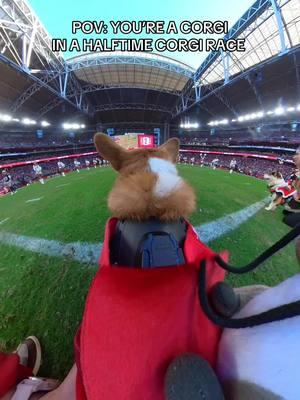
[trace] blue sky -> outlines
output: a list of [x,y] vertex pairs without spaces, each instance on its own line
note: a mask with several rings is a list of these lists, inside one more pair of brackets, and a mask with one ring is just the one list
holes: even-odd
[[[104,20],[108,22],[112,20],[174,20],[177,22],[184,20],[228,20],[231,27],[255,0],[150,0],[146,2],[142,0],[108,0],[104,1],[98,0],[28,0],[32,7],[52,37],[66,38],[70,39],[76,37],[71,33],[72,20]],[[165,54],[188,64],[194,67],[198,67],[207,54],[203,53],[182,53],[178,52],[174,53]],[[64,57],[76,56],[76,53],[66,53]],[[81,39],[84,35],[76,35],[77,39]],[[198,35],[193,35],[193,37],[203,38],[203,36]],[[94,35],[84,36],[91,38],[98,36]],[[106,37],[110,38],[113,36],[107,35],[100,38]],[[137,37],[130,35],[129,38]]]

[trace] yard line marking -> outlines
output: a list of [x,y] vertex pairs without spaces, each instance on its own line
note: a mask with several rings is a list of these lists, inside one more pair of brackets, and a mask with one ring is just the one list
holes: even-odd
[[[0,232],[0,242],[5,244],[10,245],[37,253],[55,257],[66,257],[82,263],[94,266],[97,265],[102,248],[102,243],[92,243],[82,242],[64,243],[57,241],[19,235],[6,232]],[[244,223],[256,214],[259,210],[265,206],[266,199],[264,199],[236,212],[230,214],[211,222],[210,222],[194,228],[203,243],[208,243],[234,230]]]
[[62,184],[55,187],[58,188],[70,185],[70,183],[66,183],[64,184]]
[[1,221],[0,220],[0,225],[4,224],[6,222],[11,218],[9,217],[6,218]]
[[25,203],[29,203],[41,201],[40,200],[44,198],[42,197],[40,197],[38,198],[31,199],[26,201]]
[[83,263],[92,264],[96,264],[102,248],[102,243],[97,244],[81,242],[68,243],[64,243],[57,241],[25,236],[4,232],[0,232],[0,242],[5,244],[10,245],[37,253],[55,257],[66,257]]
[[267,198],[264,199],[249,206],[236,212],[227,215],[214,221],[207,223],[195,228],[198,235],[202,242],[207,243],[217,239],[233,230],[237,229],[240,225],[244,223],[252,217],[261,209],[265,206]]

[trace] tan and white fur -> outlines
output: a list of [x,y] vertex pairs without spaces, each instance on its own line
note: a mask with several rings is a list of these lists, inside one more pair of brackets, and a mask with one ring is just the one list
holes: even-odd
[[275,190],[281,187],[289,187],[288,183],[284,180],[282,174],[279,172],[274,172],[270,175],[266,174],[265,173],[264,178],[267,182],[267,185],[270,191],[273,192],[270,203],[266,208],[265,206],[265,210],[270,211],[274,211],[282,202],[282,196],[276,193]]
[[137,221],[146,220],[153,217],[162,220],[172,221],[177,220],[181,217],[187,217],[194,211],[196,202],[194,192],[190,185],[185,182],[178,174],[176,167],[176,163],[179,155],[179,140],[175,138],[170,139],[164,144],[157,148],[151,149],[144,149],[126,150],[114,142],[111,138],[104,134],[99,133],[94,136],[95,145],[100,155],[105,159],[110,162],[112,166],[119,174],[114,186],[109,195],[108,200],[108,206],[113,216],[120,219],[139,220]]

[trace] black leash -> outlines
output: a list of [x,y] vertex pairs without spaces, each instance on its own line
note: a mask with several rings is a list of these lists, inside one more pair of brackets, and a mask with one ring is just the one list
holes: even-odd
[[[202,260],[200,266],[198,291],[201,307],[208,318],[217,325],[223,328],[229,328],[236,329],[253,327],[268,323],[279,321],[300,315],[300,301],[289,303],[250,317],[236,319],[223,317],[215,312],[210,305],[210,303],[206,291],[206,260]],[[215,260],[221,267],[227,271],[238,274],[242,274],[253,270],[296,238],[300,233],[300,224],[299,224],[281,239],[246,266],[240,268],[232,266],[223,261],[220,256],[216,256]]]
[[214,311],[211,306],[206,292],[206,261],[202,260],[199,275],[199,281],[198,290],[200,303],[203,310],[206,315],[212,322],[221,327],[234,329],[247,328],[282,320],[300,315],[300,301],[298,301],[284,305],[278,307],[259,314],[244,318],[235,319],[233,318],[226,318],[221,316]]
[[277,242],[261,254],[254,260],[247,265],[243,267],[235,267],[231,265],[226,263],[220,256],[215,256],[215,261],[224,269],[229,272],[237,274],[241,274],[249,272],[257,268],[261,264],[276,253],[287,245],[292,241],[298,236],[300,235],[300,223],[296,227],[291,230]]

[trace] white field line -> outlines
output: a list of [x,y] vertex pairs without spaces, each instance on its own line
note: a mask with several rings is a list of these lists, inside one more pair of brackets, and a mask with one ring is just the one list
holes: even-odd
[[44,198],[42,197],[38,197],[40,198],[36,198],[25,201],[25,203],[29,203],[41,201],[40,200]]
[[[91,243],[81,242],[68,243],[68,244],[57,241],[19,235],[6,232],[0,232],[0,242],[4,244],[10,245],[37,253],[55,257],[67,257],[82,263],[93,265],[97,264],[102,248],[102,243],[95,244]],[[195,228],[198,235],[202,242],[208,243],[224,235],[237,228],[256,214],[265,204],[265,200],[262,200],[243,209],[211,222],[207,223]]]
[[207,223],[195,228],[196,231],[199,237],[202,242],[207,243],[217,239],[222,236],[237,228],[242,224],[252,217],[261,209],[265,206],[267,198],[231,214],[225,216],[214,221]]
[[37,253],[55,257],[66,257],[83,263],[96,264],[103,244],[96,244],[80,242],[68,243],[68,244],[57,241],[19,235],[1,231],[0,234],[0,242],[4,244],[10,245]]
[[55,187],[58,188],[59,188],[70,185],[70,183],[66,183],[64,184],[62,184]]
[[10,219],[10,217],[6,218],[1,221],[0,220],[0,225],[2,225]]

